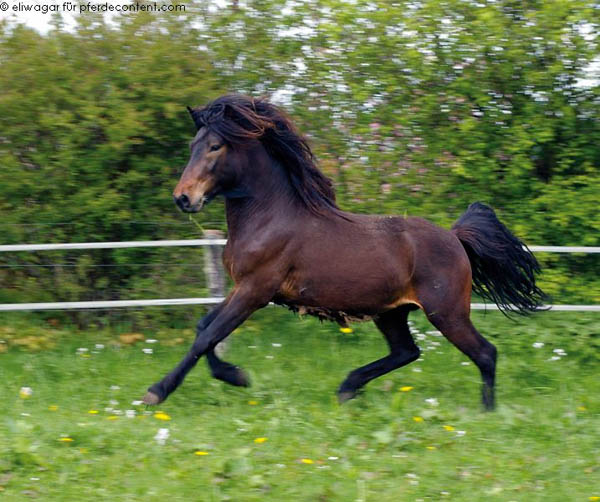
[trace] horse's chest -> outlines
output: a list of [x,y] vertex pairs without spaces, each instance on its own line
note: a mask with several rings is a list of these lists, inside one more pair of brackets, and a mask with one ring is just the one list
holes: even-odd
[[223,264],[230,277],[237,283],[254,268],[252,261],[249,256],[237,252],[233,249],[226,246],[223,253]]

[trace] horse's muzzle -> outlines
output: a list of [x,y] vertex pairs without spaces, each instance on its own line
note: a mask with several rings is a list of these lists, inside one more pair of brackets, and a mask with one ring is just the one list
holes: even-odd
[[194,205],[192,205],[190,200],[188,196],[183,194],[178,197],[174,197],[174,201],[181,211],[188,213],[193,213],[197,212],[201,210],[206,200],[206,197],[202,197],[198,203]]

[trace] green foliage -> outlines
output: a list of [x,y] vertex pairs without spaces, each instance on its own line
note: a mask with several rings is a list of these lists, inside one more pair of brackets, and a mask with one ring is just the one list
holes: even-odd
[[[412,2],[326,0],[288,3],[250,0],[222,8],[203,2],[188,2],[186,13],[156,15],[149,13],[114,18],[112,25],[97,15],[81,15],[73,32],[66,31],[59,20],[46,36],[24,27],[0,24],[0,141],[1,227],[4,243],[192,238],[198,233],[175,208],[169,195],[187,158],[187,143],[194,132],[184,105],[197,105],[228,91],[271,95],[285,105],[313,144],[323,170],[335,180],[341,207],[352,211],[420,215],[447,226],[476,199],[495,206],[502,220],[529,244],[600,245],[600,211],[596,200],[600,178],[600,87],[589,74],[598,51],[598,10],[586,1],[472,3],[459,0]],[[3,255],[1,263],[21,265],[0,271],[0,298],[4,301],[80,300],[179,295],[202,288],[201,274],[195,278],[186,267],[150,268],[139,264],[198,261],[200,251],[138,249]],[[598,302],[597,258],[587,257],[543,257],[546,273],[541,282],[559,301]],[[214,202],[202,213],[203,226],[225,228],[221,202]]]

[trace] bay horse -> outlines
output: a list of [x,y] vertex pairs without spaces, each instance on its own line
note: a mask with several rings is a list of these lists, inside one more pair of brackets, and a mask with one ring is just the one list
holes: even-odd
[[505,312],[529,313],[541,306],[543,294],[534,281],[540,266],[531,252],[497,218],[491,207],[473,202],[449,231],[417,217],[360,215],[343,211],[337,206],[332,182],[318,169],[310,146],[283,110],[266,100],[233,94],[223,96],[200,108],[188,108],[198,132],[190,143],[190,158],[173,193],[175,203],[184,212],[196,212],[218,195],[224,196],[229,237],[223,253],[223,264],[235,284],[225,300],[198,322],[194,344],[176,368],[148,389],[143,402],[152,405],[164,401],[181,383],[203,354],[214,377],[238,387],[250,385],[243,369],[219,359],[213,348],[258,309],[272,302],[343,325],[349,322],[373,320],[389,345],[390,354],[350,372],[337,391],[340,403],[356,396],[358,390],[373,379],[418,359],[420,352],[409,331],[407,320],[409,312],[420,308],[439,331],[476,364],[481,374],[483,407],[493,409],[497,349],[478,332],[470,321],[471,289],[496,304]]

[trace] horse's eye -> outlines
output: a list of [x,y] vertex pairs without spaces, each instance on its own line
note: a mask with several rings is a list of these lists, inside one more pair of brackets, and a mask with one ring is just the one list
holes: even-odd
[[215,144],[210,147],[210,151],[216,151],[220,149],[223,145],[221,144]]

